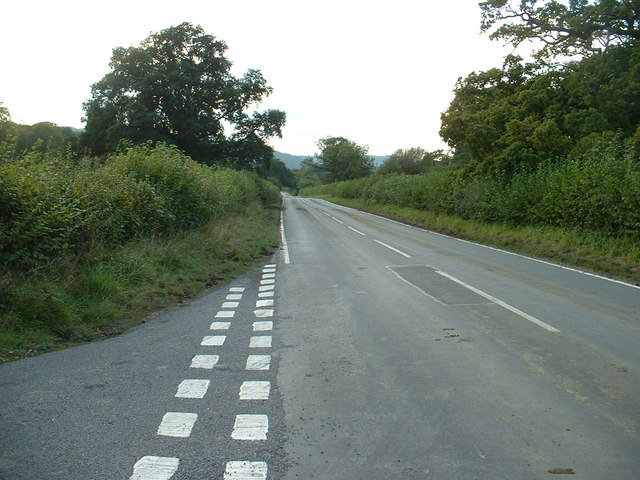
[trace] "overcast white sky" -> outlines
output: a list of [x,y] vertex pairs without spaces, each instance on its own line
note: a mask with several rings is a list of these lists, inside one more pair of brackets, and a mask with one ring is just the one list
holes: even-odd
[[420,146],[429,150],[445,147],[438,135],[441,112],[448,107],[456,79],[473,71],[501,66],[504,55],[511,50],[479,33],[480,13],[477,0],[170,0],[107,0],[98,2],[91,0],[22,0],[5,3],[0,22],[0,100],[9,110],[15,122],[31,124],[43,121],[81,128],[82,103],[90,97],[90,86],[110,70],[108,65],[113,47],[136,45],[151,33],[188,20],[229,44],[227,56],[234,64],[234,73],[239,76],[249,68],[260,69],[274,92],[259,109],[276,108],[288,113],[283,138],[271,141],[275,150],[298,155],[310,155],[317,151],[316,140],[328,136],[343,136],[370,147],[371,155],[388,155],[398,149]]

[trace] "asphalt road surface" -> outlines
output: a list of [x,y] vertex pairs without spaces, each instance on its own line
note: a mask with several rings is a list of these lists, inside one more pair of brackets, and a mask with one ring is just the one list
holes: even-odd
[[640,291],[638,287],[432,233],[322,201],[285,197],[283,247],[276,256],[250,274],[181,307],[158,313],[143,325],[117,338],[0,366],[0,480],[29,479],[224,479],[447,479],[582,479],[640,479],[640,347]]

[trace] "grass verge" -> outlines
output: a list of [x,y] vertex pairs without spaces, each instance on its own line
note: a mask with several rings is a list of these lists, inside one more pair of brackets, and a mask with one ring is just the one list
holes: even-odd
[[640,243],[627,238],[614,238],[599,234],[555,227],[525,226],[517,226],[506,224],[485,223],[452,216],[434,214],[426,211],[391,205],[371,204],[359,199],[348,199],[317,195],[312,196],[332,202],[376,214],[422,228],[464,239],[509,250],[527,255],[581,268],[634,283],[640,285]]
[[151,312],[169,307],[201,293],[207,288],[220,285],[251,269],[259,259],[274,252],[278,244],[279,211],[256,204],[250,206],[243,212],[221,221],[212,222],[201,228],[182,232],[169,238],[151,238],[137,241],[118,248],[95,247],[80,265],[73,257],[58,258],[46,268],[26,274],[7,270],[0,273],[0,363],[117,335],[142,322]]

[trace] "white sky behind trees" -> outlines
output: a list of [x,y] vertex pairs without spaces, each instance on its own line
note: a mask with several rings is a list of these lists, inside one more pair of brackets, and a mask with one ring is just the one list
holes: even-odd
[[14,122],[30,124],[48,120],[62,126],[82,127],[82,103],[90,97],[90,87],[108,72],[112,48],[137,45],[149,34],[186,21],[196,24],[228,45],[227,57],[234,63],[233,72],[238,77],[249,68],[260,69],[274,91],[257,109],[276,108],[288,113],[282,139],[273,139],[271,143],[276,150],[297,155],[310,155],[317,151],[316,141],[327,136],[342,136],[368,147],[371,155],[388,155],[400,148],[421,147],[430,150],[446,147],[438,135],[441,112],[449,106],[457,78],[478,70],[501,66],[503,58],[512,50],[480,34],[480,11],[477,0],[155,0],[58,0],[19,0],[3,5],[0,23],[0,102],[9,109]]

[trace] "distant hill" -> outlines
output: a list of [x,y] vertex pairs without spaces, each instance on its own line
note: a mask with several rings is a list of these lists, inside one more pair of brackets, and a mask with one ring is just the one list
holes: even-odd
[[[274,153],[275,158],[281,160],[289,169],[294,170],[299,169],[302,161],[312,155],[306,156],[293,155],[276,151]],[[382,164],[390,156],[386,155],[387,156],[373,156],[376,167]]]

